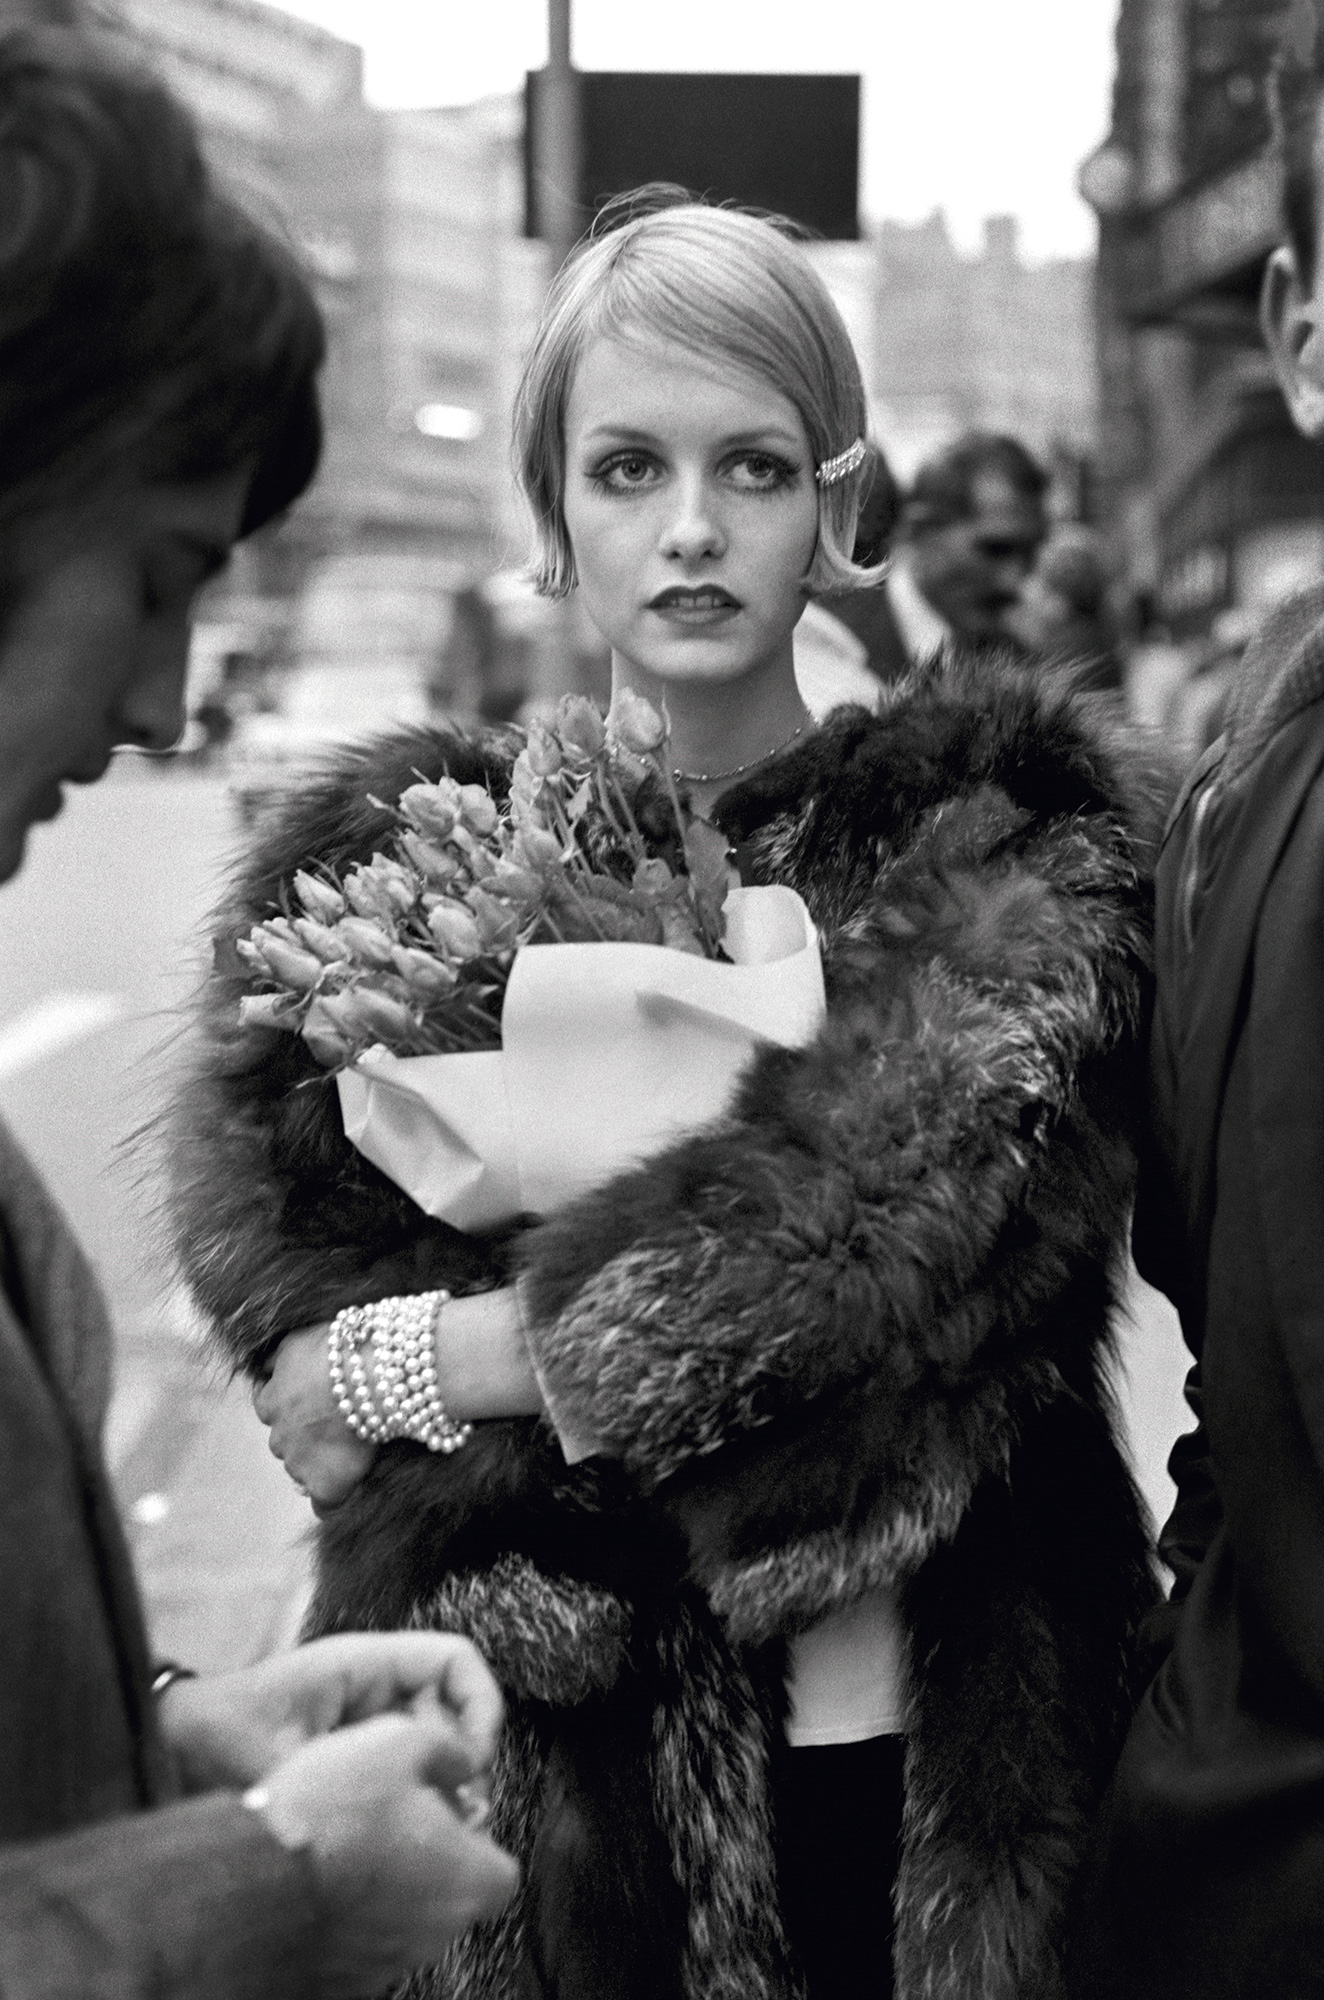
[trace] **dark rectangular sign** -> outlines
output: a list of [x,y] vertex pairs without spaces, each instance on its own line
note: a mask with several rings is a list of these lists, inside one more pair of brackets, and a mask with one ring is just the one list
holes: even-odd
[[[826,239],[856,239],[859,234],[858,203],[860,78],[852,75],[804,75],[581,72],[582,197],[585,225],[604,199],[651,181],[671,181],[710,198],[784,213]],[[531,72],[527,78],[525,148],[526,234],[541,234],[531,164],[542,72]]]

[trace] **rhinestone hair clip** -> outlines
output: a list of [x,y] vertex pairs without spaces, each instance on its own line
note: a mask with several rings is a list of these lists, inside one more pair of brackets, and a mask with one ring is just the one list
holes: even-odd
[[858,437],[846,450],[822,462],[816,469],[815,477],[819,486],[827,486],[838,482],[856,472],[865,461],[867,450],[864,440]]

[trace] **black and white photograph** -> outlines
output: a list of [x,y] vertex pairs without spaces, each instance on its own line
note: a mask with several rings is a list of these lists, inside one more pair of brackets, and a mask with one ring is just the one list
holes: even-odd
[[1324,2000],[1324,0],[97,0],[0,0],[0,2000]]

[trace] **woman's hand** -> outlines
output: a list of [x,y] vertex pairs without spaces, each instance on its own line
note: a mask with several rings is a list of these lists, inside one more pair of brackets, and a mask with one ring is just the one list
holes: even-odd
[[[351,1432],[332,1396],[327,1351],[329,1323],[320,1323],[287,1335],[275,1352],[269,1376],[254,1391],[254,1406],[260,1420],[270,1428],[269,1448],[317,1508],[333,1507],[346,1500],[363,1480],[377,1449]],[[448,1414],[458,1422],[542,1413],[543,1401],[529,1361],[513,1286],[450,1301],[440,1310],[434,1339],[439,1393]]]
[[327,1354],[329,1323],[320,1323],[287,1335],[275,1352],[269,1375],[254,1391],[254,1406],[259,1419],[270,1428],[269,1448],[316,1507],[333,1507],[347,1499],[360,1484],[374,1459],[376,1447],[358,1438],[349,1428],[332,1395]]

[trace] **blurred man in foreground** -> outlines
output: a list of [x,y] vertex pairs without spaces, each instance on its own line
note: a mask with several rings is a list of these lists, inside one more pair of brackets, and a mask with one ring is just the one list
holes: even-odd
[[[5,2000],[350,2000],[376,1992],[508,1900],[516,1867],[477,1826],[502,1710],[496,1683],[466,1640],[441,1634],[345,1635],[210,1683],[153,1668],[98,1445],[108,1386],[110,1336],[94,1281],[59,1212],[14,1144],[0,1132],[0,1985]],[[0,880],[19,868],[28,827],[60,811],[62,784],[99,778],[117,742],[163,750],[179,735],[191,600],[236,541],[287,507],[312,477],[321,440],[315,381],[323,347],[316,307],[288,256],[210,186],[188,121],[162,90],[69,33],[0,37]]]
[[[1073,2000],[1306,2000],[1324,1990],[1324,587],[1281,608],[1249,647],[1225,714],[1225,732],[1195,766],[1170,827],[1158,873],[1158,995],[1151,1064],[1155,1151],[1137,1206],[1135,1249],[1140,1270],[1174,1299],[1197,1364],[1187,1390],[1200,1427],[1177,1444],[1171,1463],[1179,1499],[1159,1546],[1176,1579],[1155,1643],[1171,1648],[1137,1715],[1117,1775],[1079,1912],[1070,1985]],[[1320,0],[1297,0],[1288,15],[1278,83],[1286,180],[1285,245],[1270,260],[1263,292],[1263,327],[1294,422],[1308,436],[1324,439],[1324,23]]]

